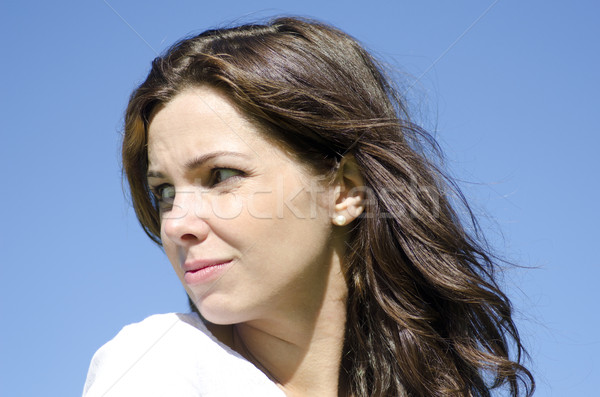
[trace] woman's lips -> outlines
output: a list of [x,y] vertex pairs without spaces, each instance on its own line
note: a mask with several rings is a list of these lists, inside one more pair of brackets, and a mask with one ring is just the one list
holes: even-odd
[[199,284],[219,278],[228,268],[232,261],[230,258],[225,260],[197,260],[185,262],[182,267],[185,272],[184,275],[184,280],[186,284],[191,285]]

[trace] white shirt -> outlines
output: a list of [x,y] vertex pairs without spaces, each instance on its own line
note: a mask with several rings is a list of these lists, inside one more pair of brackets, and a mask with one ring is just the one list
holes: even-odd
[[239,354],[220,342],[211,334],[197,314],[170,313],[150,316],[141,322],[124,327],[114,338],[99,349],[92,358],[83,393],[83,397],[130,397],[134,396],[155,397],[163,396],[168,397],[217,397],[240,396],[285,397],[284,392],[262,372]]

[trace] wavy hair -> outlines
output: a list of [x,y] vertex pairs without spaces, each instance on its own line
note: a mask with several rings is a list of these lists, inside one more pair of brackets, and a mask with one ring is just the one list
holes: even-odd
[[[242,112],[270,131],[297,158],[327,176],[345,155],[352,155],[361,170],[367,192],[365,212],[354,222],[344,263],[348,291],[346,331],[341,365],[352,396],[491,396],[493,389],[508,390],[511,396],[532,395],[535,384],[531,372],[520,363],[525,352],[512,316],[511,303],[496,282],[498,263],[478,231],[477,223],[457,186],[439,168],[430,155],[442,155],[432,137],[410,120],[406,104],[379,64],[355,39],[335,28],[316,21],[288,17],[274,19],[263,24],[249,24],[231,28],[210,30],[179,42],[154,60],[147,79],[132,93],[126,112],[122,152],[124,169],[138,220],[149,237],[160,245],[160,214],[147,185],[147,129],[152,112],[189,86],[208,85],[223,90]],[[467,218],[458,216],[457,205],[466,210]]]

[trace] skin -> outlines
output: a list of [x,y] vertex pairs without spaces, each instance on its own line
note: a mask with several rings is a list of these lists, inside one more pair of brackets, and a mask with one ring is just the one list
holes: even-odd
[[[151,121],[148,134],[149,183],[161,201],[161,237],[164,249],[178,277],[217,338],[243,355],[269,376],[290,396],[336,396],[344,391],[338,386],[345,320],[347,287],[341,270],[348,226],[333,225],[332,218],[343,214],[349,224],[362,210],[363,196],[351,193],[363,183],[353,161],[344,160],[334,183],[325,185],[305,166],[291,158],[256,125],[243,116],[220,91],[204,86],[186,89],[156,111]],[[205,260],[228,261],[200,283],[189,282],[185,274],[186,265]]]

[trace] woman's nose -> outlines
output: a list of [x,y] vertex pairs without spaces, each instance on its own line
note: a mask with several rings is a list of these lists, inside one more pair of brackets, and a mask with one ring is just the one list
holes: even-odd
[[171,209],[163,213],[161,220],[164,237],[168,238],[178,245],[192,245],[205,240],[209,232],[209,226],[206,222],[206,220],[202,218],[198,199],[194,193],[190,192],[177,192]]

